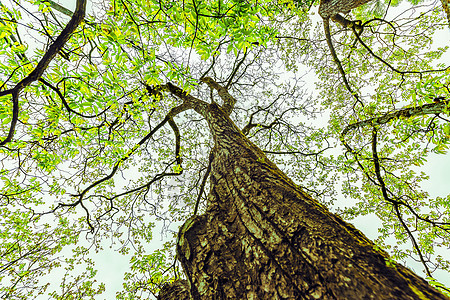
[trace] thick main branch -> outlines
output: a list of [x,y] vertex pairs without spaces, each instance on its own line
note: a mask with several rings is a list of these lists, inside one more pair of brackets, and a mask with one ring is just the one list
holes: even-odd
[[434,114],[439,114],[443,113],[448,109],[450,101],[446,100],[444,101],[438,101],[440,102],[426,104],[418,107],[409,107],[400,109],[393,112],[384,114],[383,116],[371,118],[366,120],[350,124],[342,131],[341,135],[341,139],[345,137],[348,132],[357,128],[368,126],[375,126],[387,124],[390,121],[402,118],[409,118],[419,116]]

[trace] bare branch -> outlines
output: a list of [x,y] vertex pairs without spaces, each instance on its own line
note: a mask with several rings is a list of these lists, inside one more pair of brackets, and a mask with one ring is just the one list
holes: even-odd
[[[74,207],[80,204],[86,212],[87,216],[87,221],[92,233],[94,229],[90,222],[89,212],[82,202],[88,192],[95,187],[108,180],[112,178],[117,172],[122,164],[138,149],[147,141],[168,121],[174,131],[176,139],[176,159],[177,163],[181,165],[181,158],[179,154],[180,148],[180,138],[178,129],[176,125],[173,121],[173,117],[179,113],[186,110],[191,107],[187,104],[184,103],[180,105],[171,109],[164,119],[144,137],[131,149],[121,158],[117,161],[109,174],[102,178],[94,182],[85,188],[80,194],[71,195],[78,198],[75,202],[69,203],[60,203],[51,211],[53,212],[63,207]],[[165,173],[155,176],[155,181],[159,178],[170,175],[178,175],[182,173],[180,172],[176,173]],[[123,193],[125,194],[130,192],[130,191]],[[139,189],[135,189],[134,191]]]

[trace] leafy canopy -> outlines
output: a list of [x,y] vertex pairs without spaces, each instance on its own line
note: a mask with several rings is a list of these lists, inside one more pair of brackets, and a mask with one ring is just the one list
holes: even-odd
[[[75,11],[51,1],[12,1],[0,5],[0,134],[1,141],[0,242],[0,294],[6,298],[29,299],[45,293],[56,299],[93,298],[106,289],[99,283],[93,253],[111,247],[130,259],[130,270],[124,276],[124,285],[117,295],[118,299],[144,299],[157,292],[162,283],[180,274],[173,257],[173,233],[198,207],[205,209],[209,158],[212,142],[205,122],[192,111],[177,110],[181,101],[161,87],[169,82],[206,101],[219,101],[219,96],[198,81],[205,76],[212,77],[238,99],[232,118],[240,128],[288,174],[314,196],[348,220],[363,215],[376,215],[382,224],[376,242],[401,262],[410,257],[419,262],[432,283],[445,288],[432,277],[449,271],[449,262],[440,249],[449,248],[450,200],[448,195],[431,196],[420,187],[427,175],[421,168],[430,154],[446,154],[450,135],[448,114],[449,86],[449,68],[442,58],[448,47],[436,47],[433,43],[448,25],[439,3],[408,3],[374,1],[352,11],[347,18],[361,20],[345,30],[338,24],[332,24],[332,41],[342,68],[340,72],[325,41],[321,21],[316,18],[317,3],[294,1],[234,1],[216,0],[173,1],[149,0],[93,1],[83,12],[84,1],[78,0]],[[150,250],[154,232],[165,231],[168,242],[154,252]],[[46,283],[52,274],[62,274],[59,287]],[[301,77],[307,72],[315,76],[314,87]],[[343,85],[343,71],[352,90]]]

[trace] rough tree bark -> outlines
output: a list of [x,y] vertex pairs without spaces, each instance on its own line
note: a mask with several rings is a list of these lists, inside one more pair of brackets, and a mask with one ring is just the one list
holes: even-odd
[[372,0],[344,0],[346,1],[340,0],[321,0],[319,8],[319,15],[323,18],[330,18],[340,13],[348,14],[351,10],[364,4]]
[[[177,245],[177,256],[181,263],[188,281],[182,283],[168,284],[162,289],[158,299],[447,299],[421,278],[408,269],[392,261],[386,252],[380,250],[358,230],[332,213],[302,190],[270,161],[258,147],[245,137],[219,105],[213,103],[196,110],[206,118],[214,139],[214,157],[211,174],[211,187],[208,198],[208,208],[203,215],[190,218],[180,229]],[[170,296],[164,296],[171,290]]]

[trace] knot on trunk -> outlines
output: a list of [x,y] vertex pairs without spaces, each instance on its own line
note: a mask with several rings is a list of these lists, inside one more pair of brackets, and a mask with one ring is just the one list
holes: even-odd
[[190,288],[189,283],[187,280],[183,280],[179,279],[171,283],[166,283],[160,291],[160,292],[157,299],[160,300],[188,300],[192,299],[190,292]]

